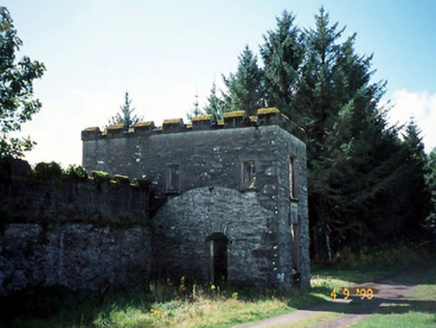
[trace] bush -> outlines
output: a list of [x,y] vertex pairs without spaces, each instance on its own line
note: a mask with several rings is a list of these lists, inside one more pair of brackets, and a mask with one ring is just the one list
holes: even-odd
[[52,178],[60,178],[63,174],[64,173],[61,167],[58,163],[54,162],[46,163],[42,162],[37,164],[33,172],[34,178],[39,179],[48,180]]
[[74,180],[82,181],[86,181],[88,178],[88,174],[86,170],[83,166],[80,166],[70,165],[67,170],[66,173],[68,176]]
[[356,268],[358,265],[357,257],[350,246],[345,246],[342,250],[338,255],[339,259],[339,262],[342,266],[350,268]]
[[353,251],[351,247],[345,246],[337,255],[340,265],[345,268],[357,268],[364,269],[370,266],[383,267],[391,267],[409,265],[418,260],[424,251],[420,248],[405,245],[400,243],[396,245],[385,245],[378,248],[370,249],[366,247],[362,247],[359,251]]

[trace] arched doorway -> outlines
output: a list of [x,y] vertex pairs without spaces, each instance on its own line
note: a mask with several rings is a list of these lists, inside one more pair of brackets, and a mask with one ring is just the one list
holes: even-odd
[[209,264],[210,280],[213,284],[217,285],[221,285],[227,281],[227,258],[228,238],[224,234],[220,233],[214,233],[206,238],[206,245],[208,249],[209,253]]

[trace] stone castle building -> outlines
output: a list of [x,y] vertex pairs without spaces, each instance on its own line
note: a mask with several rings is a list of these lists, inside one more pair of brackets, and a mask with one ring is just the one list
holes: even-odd
[[83,149],[83,166],[90,172],[94,170],[123,175],[148,181],[150,190],[149,202],[151,230],[151,275],[160,278],[170,278],[180,282],[182,276],[191,281],[220,283],[224,280],[234,284],[253,285],[259,288],[285,288],[291,286],[298,275],[302,286],[308,285],[310,276],[307,191],[306,136],[304,132],[274,108],[259,109],[256,116],[247,117],[244,112],[226,113],[223,121],[217,121],[210,115],[196,116],[191,124],[184,124],[181,119],[163,121],[162,127],[156,127],[153,122],[141,122],[126,131],[122,125],[111,125],[104,133],[98,128],[89,128],[82,131]]

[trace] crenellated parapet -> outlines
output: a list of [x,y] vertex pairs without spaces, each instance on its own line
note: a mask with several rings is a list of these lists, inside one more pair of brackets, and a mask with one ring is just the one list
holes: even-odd
[[101,131],[99,127],[91,127],[82,131],[82,141],[105,138],[136,137],[146,135],[174,133],[178,133],[194,131],[209,130],[229,129],[245,127],[254,127],[270,125],[277,125],[286,130],[301,140],[305,142],[307,139],[305,131],[290,120],[276,108],[263,108],[257,110],[257,115],[247,116],[245,111],[225,112],[223,120],[218,120],[211,114],[202,115],[194,117],[192,123],[184,123],[182,118],[170,119],[164,120],[162,126],[156,126],[153,121],[143,122],[136,123],[133,128],[126,130],[122,124],[108,126],[105,131]]

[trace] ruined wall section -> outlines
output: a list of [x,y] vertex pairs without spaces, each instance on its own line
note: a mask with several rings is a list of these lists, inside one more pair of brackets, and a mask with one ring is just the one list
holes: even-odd
[[115,285],[143,286],[149,277],[151,262],[151,233],[148,224],[148,191],[146,186],[133,186],[123,179],[119,181],[105,181],[68,179],[64,176],[45,179],[38,179],[32,176],[29,165],[22,161],[13,161],[1,166],[0,185],[0,295],[34,287],[63,286],[73,290],[84,289],[92,290]]

